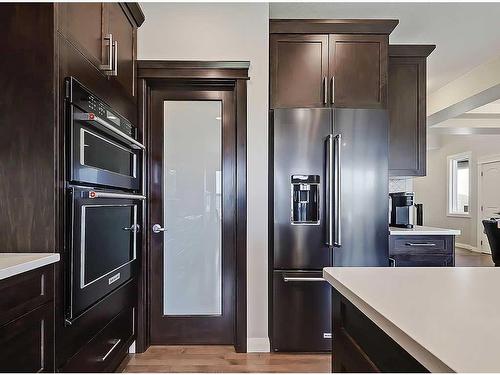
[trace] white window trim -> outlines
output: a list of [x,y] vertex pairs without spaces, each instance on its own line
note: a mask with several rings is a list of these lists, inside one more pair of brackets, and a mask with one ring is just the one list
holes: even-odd
[[[447,201],[447,209],[446,216],[450,217],[465,218],[471,218],[471,207],[472,177],[472,152],[470,151],[461,153],[447,156],[447,177],[446,175],[447,183],[446,197]],[[452,205],[451,200],[451,172],[452,174],[451,162],[457,159],[468,159],[469,163],[469,213],[457,213],[451,212]]]

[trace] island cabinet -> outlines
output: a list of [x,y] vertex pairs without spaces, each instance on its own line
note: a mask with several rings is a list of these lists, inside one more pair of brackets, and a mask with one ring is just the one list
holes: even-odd
[[112,83],[117,85],[130,98],[136,98],[135,76],[136,44],[136,33],[142,14],[139,7],[126,3],[72,3],[57,3],[58,31],[72,43],[74,47],[88,59],[98,71]]
[[0,372],[23,372],[27,373],[46,372],[54,372],[54,366],[54,265],[49,265],[44,267],[10,277],[0,281],[0,347]]
[[388,109],[390,118],[389,137],[389,176],[426,176],[426,59],[435,48],[435,45],[389,45]]
[[390,33],[399,22],[395,20],[270,20],[270,108],[334,106],[352,108],[385,108],[387,99],[388,59],[388,39]]
[[333,344],[332,367],[333,372],[366,373],[388,372],[393,373],[425,373],[429,371],[399,345],[371,320],[335,289],[333,289],[332,301],[333,331]]

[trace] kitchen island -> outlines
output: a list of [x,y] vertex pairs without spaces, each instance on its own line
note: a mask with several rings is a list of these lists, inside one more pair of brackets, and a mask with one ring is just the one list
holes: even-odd
[[442,268],[422,267],[418,268],[333,267],[324,269],[323,276],[333,287],[333,348],[334,358],[332,369],[336,372],[500,372],[500,357],[497,352],[500,345],[500,301],[496,297],[500,280],[500,273],[497,269],[484,267]]

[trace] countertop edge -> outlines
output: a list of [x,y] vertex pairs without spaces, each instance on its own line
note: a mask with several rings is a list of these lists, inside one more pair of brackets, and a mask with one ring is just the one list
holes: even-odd
[[425,235],[434,236],[456,236],[461,235],[461,231],[452,229],[444,230],[426,230],[414,231],[410,229],[405,230],[401,228],[389,228],[389,235],[410,236],[421,236]]
[[[0,269],[0,280],[19,275],[26,272],[40,268],[44,266],[58,262],[60,259],[60,253],[52,253],[38,259],[28,261],[8,267]],[[36,255],[34,252],[32,255]]]
[[323,277],[326,281],[380,328],[399,345],[431,372],[445,373],[456,372],[448,366],[424,347],[417,342],[379,312],[359,297],[346,286],[327,271],[327,269],[323,269]]

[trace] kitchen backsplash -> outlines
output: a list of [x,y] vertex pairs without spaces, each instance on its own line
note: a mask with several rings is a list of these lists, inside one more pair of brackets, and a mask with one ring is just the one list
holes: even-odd
[[390,178],[389,181],[389,191],[390,193],[395,192],[413,192],[413,178]]

